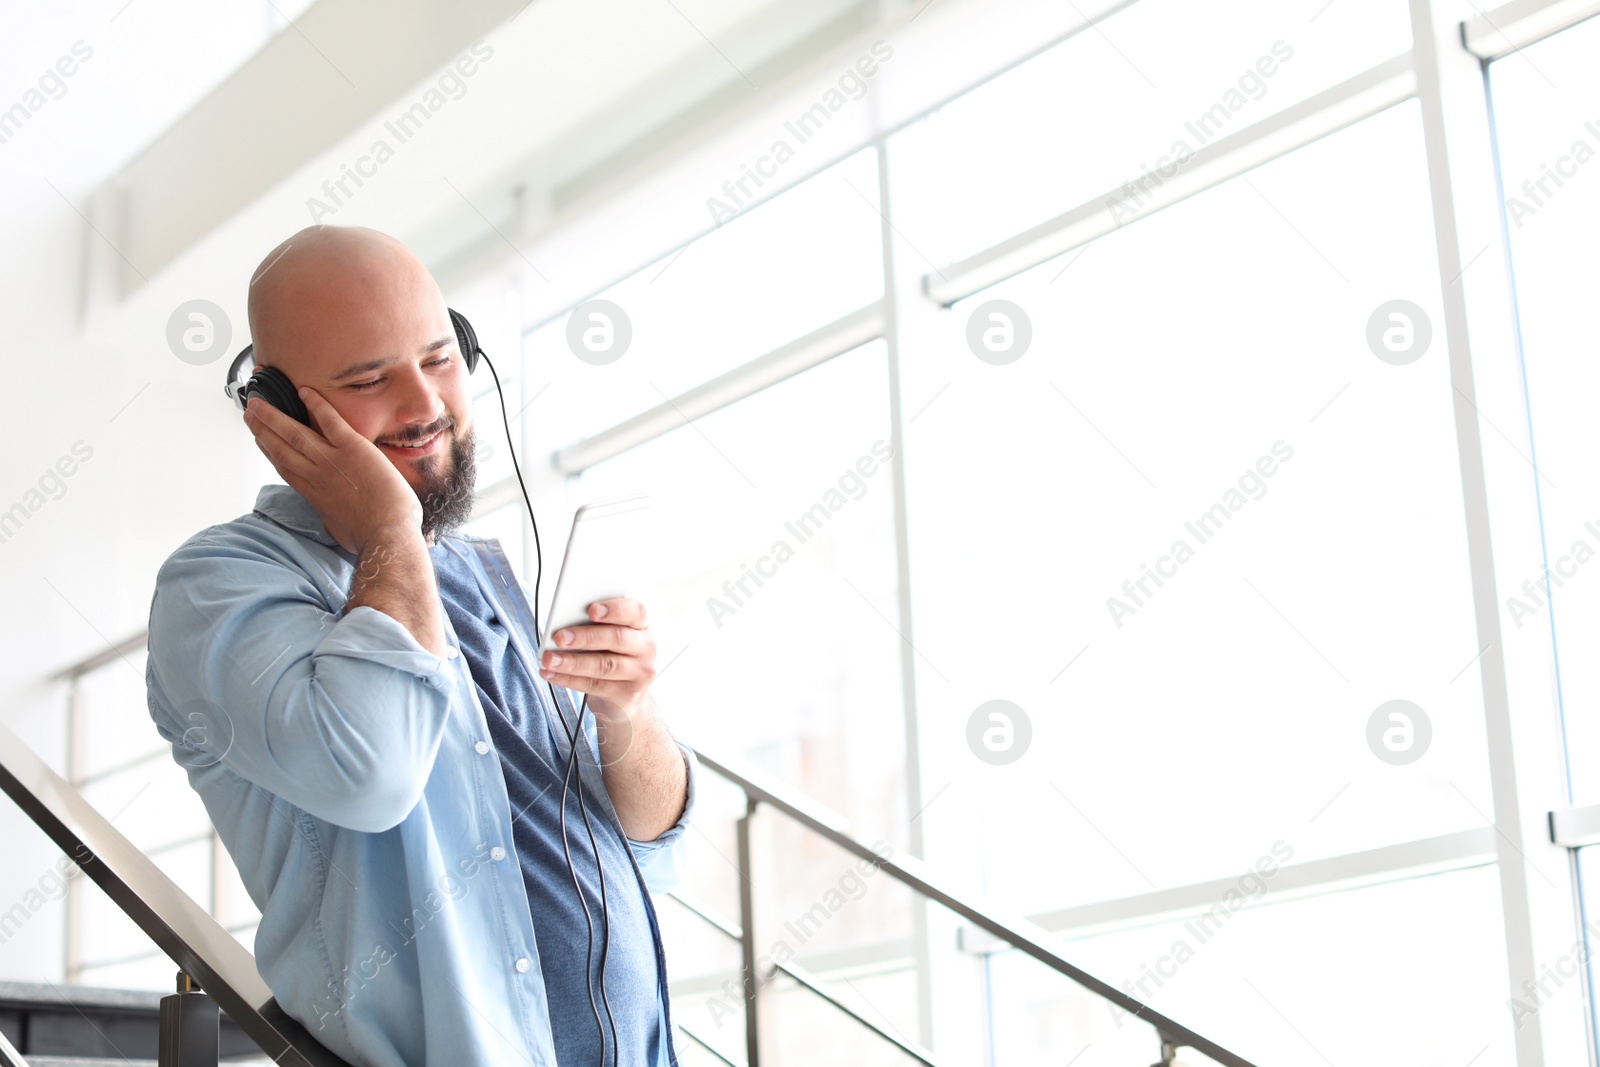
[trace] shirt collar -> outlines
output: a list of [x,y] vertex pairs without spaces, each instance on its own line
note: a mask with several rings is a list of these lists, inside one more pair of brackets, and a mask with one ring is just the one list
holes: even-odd
[[269,484],[263,486],[259,491],[254,510],[282,526],[330,547],[339,547],[337,540],[328,534],[318,512],[301,494],[287,484]]

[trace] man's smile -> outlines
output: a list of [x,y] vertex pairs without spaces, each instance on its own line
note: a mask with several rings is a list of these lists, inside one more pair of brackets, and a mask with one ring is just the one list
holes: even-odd
[[380,446],[397,455],[408,458],[418,457],[430,454],[436,450],[441,440],[444,431],[442,429],[413,444],[391,444],[385,443]]

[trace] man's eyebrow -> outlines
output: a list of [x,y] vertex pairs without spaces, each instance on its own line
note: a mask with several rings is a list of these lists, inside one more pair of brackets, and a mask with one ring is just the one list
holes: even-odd
[[[332,376],[329,380],[336,382],[390,366],[395,361],[391,358],[377,358],[352,365]],[[447,335],[431,342],[419,349],[418,354],[424,356],[436,351],[452,343],[456,339]]]

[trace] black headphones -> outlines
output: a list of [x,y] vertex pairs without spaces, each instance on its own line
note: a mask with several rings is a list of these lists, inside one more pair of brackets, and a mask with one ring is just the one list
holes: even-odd
[[[232,399],[239,410],[243,411],[251,398],[257,396],[303,424],[310,426],[309,415],[293,384],[283,372],[271,367],[254,368],[253,345],[248,345],[235,357],[228,370],[224,392]],[[456,334],[458,346],[469,374],[475,370],[482,352],[473,328],[464,315],[452,309],[447,310]],[[246,362],[251,372],[246,380],[243,376]]]

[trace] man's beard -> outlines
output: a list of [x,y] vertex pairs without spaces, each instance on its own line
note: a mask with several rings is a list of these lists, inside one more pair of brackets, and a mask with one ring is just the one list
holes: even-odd
[[434,543],[438,537],[452,532],[471,518],[475,500],[476,467],[475,462],[475,428],[463,436],[451,431],[450,438],[451,467],[448,474],[440,475],[438,456],[427,457],[419,466],[423,486],[417,492],[423,508],[421,531],[427,541]]

